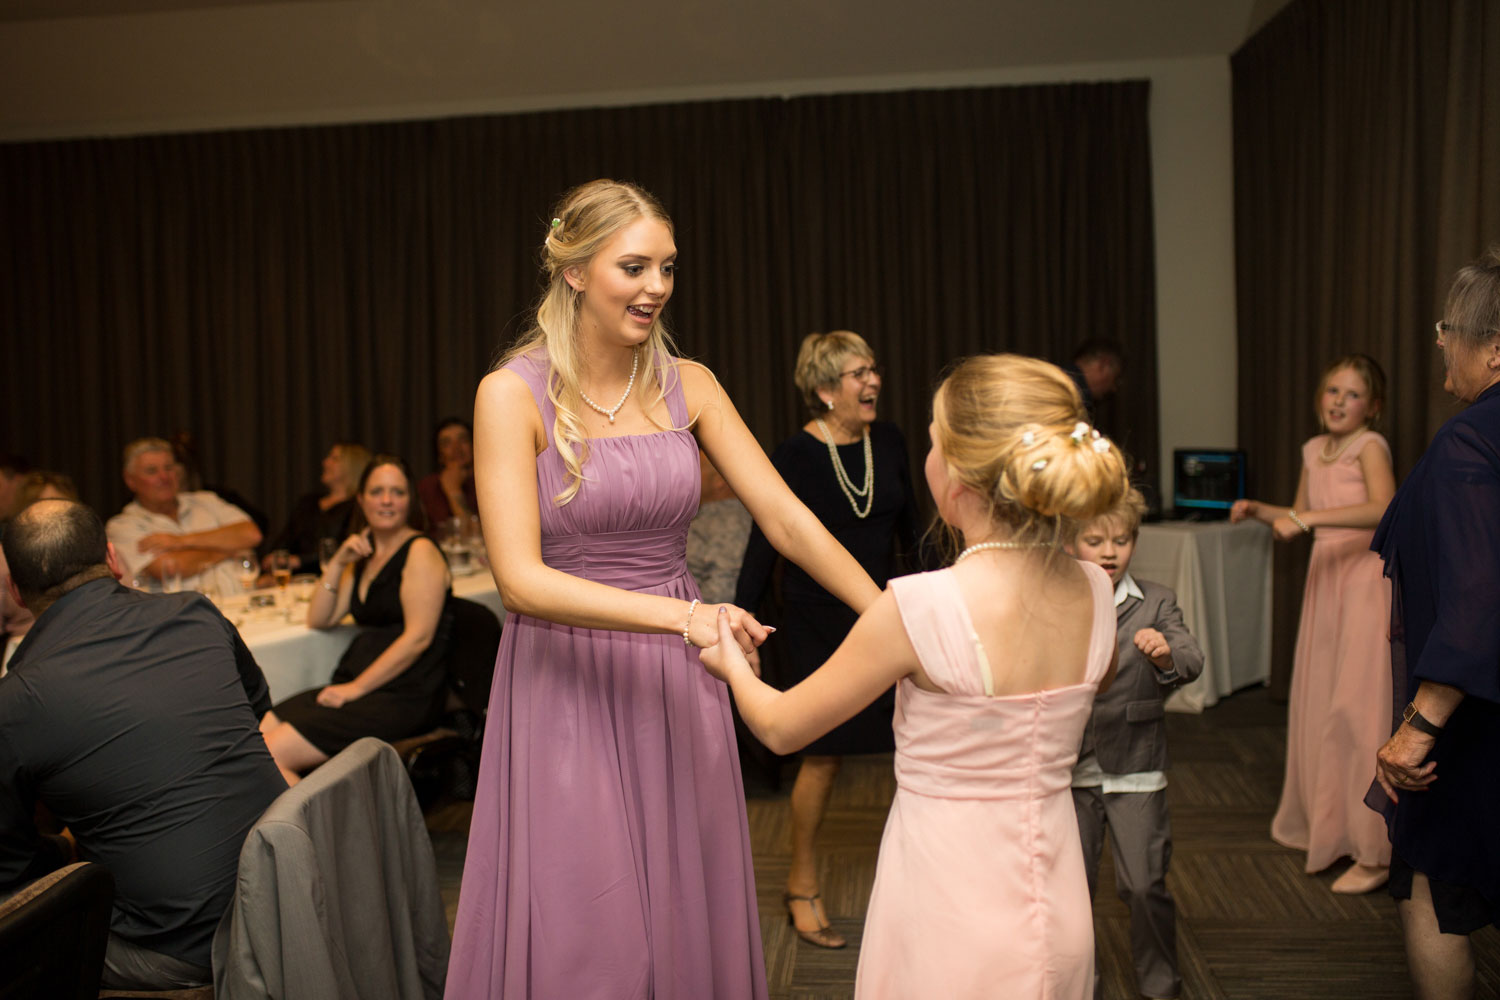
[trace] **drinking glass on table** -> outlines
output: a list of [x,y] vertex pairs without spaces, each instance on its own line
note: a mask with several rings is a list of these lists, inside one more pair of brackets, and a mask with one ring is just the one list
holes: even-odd
[[291,555],[286,549],[274,550],[270,555],[270,568],[277,587],[280,591],[285,592],[292,575]]
[[162,587],[163,593],[172,594],[181,592],[183,588],[183,576],[179,570],[168,570],[162,574]]
[[463,520],[458,517],[450,517],[441,523],[439,535],[439,545],[446,557],[451,571],[461,574],[468,571],[470,554],[464,531]]
[[259,565],[252,551],[247,550],[239,553],[236,558],[239,581],[245,593],[249,593],[254,589],[260,574]]

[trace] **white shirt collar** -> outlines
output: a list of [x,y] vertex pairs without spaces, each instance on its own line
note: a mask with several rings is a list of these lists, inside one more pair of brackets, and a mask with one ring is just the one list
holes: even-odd
[[1127,570],[1115,588],[1114,604],[1118,609],[1130,596],[1144,601],[1144,594]]

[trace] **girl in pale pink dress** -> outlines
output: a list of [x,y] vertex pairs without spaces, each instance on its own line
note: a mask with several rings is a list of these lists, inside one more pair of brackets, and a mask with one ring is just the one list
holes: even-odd
[[1057,543],[1069,521],[1091,519],[1117,501],[1127,486],[1121,453],[1087,426],[1077,390],[1061,369],[1034,359],[1002,355],[965,360],[939,387],[934,403],[926,477],[942,520],[967,546],[946,570],[899,578],[865,611],[830,661],[784,694],[760,682],[724,623],[719,644],[701,655],[705,667],[729,683],[748,726],[775,752],[792,752],[850,717],[895,682],[896,793],[886,828],[863,936],[856,989],[858,998],[1077,998],[1092,996],[1093,929],[1080,841],[1070,793],[1070,773],[1096,691],[1114,671],[1114,592],[1102,569],[1063,556]]
[[1374,774],[1376,753],[1390,733],[1392,695],[1388,630],[1392,594],[1378,555],[1369,549],[1374,530],[1393,495],[1395,486],[1389,446],[1370,426],[1377,421],[1384,397],[1384,374],[1374,360],[1359,354],[1340,359],[1324,373],[1317,397],[1318,413],[1325,432],[1304,443],[1302,473],[1292,509],[1241,499],[1231,511],[1231,521],[1253,517],[1269,523],[1279,541],[1314,534],[1289,694],[1287,768],[1281,800],[1272,824],[1272,837],[1283,845],[1307,851],[1306,870],[1315,874],[1346,855],[1356,862],[1331,885],[1336,893],[1366,893],[1386,883],[1390,843],[1382,816],[1363,805]]

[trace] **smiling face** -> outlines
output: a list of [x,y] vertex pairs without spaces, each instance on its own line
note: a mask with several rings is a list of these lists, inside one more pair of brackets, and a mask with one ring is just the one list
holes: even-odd
[[1128,569],[1132,557],[1136,539],[1134,533],[1126,530],[1124,525],[1118,517],[1100,517],[1083,528],[1072,545],[1067,548],[1081,561],[1096,563],[1107,572],[1113,585],[1118,585]]
[[579,331],[584,337],[612,345],[633,346],[645,342],[654,322],[673,293],[677,250],[668,227],[661,221],[644,216],[622,229],[601,248],[584,269],[567,271],[566,280],[579,294]]
[[126,484],[141,505],[152,510],[175,506],[179,489],[179,467],[171,451],[147,451],[136,456],[124,476]]
[[1379,403],[1370,398],[1370,389],[1364,378],[1351,368],[1344,367],[1332,372],[1324,381],[1319,400],[1319,414],[1324,427],[1333,437],[1343,437],[1363,429],[1378,412]]
[[831,418],[853,433],[857,433],[876,419],[877,402],[882,383],[880,376],[874,369],[874,359],[865,356],[849,355],[839,365],[840,374],[836,383],[819,390],[819,395],[826,406],[830,401],[833,405],[824,418]]
[[363,491],[359,496],[359,503],[368,524],[374,531],[392,531],[407,525],[410,506],[409,483],[406,476],[397,465],[383,464],[372,469],[366,478]]

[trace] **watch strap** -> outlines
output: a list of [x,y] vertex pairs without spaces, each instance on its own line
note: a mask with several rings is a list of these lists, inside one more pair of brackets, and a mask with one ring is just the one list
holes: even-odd
[[1413,702],[1409,702],[1403,713],[1403,721],[1417,730],[1431,736],[1439,736],[1442,732],[1442,727],[1433,723],[1422,715]]

